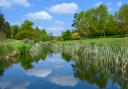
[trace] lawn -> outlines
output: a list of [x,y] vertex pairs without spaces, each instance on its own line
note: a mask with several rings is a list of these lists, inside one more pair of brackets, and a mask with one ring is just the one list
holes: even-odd
[[82,44],[86,44],[85,45],[92,43],[99,44],[107,44],[105,43],[110,44],[108,43],[115,44],[123,44],[121,45],[125,44],[123,45],[128,45],[128,37],[124,37],[120,38],[98,38],[90,39],[78,40],[64,41],[60,41],[56,43],[65,44],[71,44],[69,45],[76,44],[80,44],[78,43]]
[[0,57],[6,56],[10,54],[14,54],[14,55],[18,54],[25,50],[30,48],[31,46],[30,45],[23,42],[23,41],[8,39],[10,40],[6,40],[0,41]]

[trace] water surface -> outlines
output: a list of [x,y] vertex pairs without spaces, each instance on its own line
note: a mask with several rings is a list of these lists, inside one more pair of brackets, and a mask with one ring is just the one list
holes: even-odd
[[[80,78],[75,77],[74,73],[76,72],[73,67],[74,62],[73,61],[69,61],[67,62],[64,58],[63,59],[61,54],[57,54],[53,53],[48,55],[45,60],[40,59],[37,61],[33,61],[32,63],[32,67],[25,69],[23,65],[20,63],[15,63],[8,67],[3,70],[5,70],[3,74],[0,77],[0,89],[99,89],[101,86],[101,88],[110,89],[118,89],[120,88],[118,84],[119,83],[113,83],[111,79],[106,81],[102,80],[102,78],[97,79],[95,79],[95,82],[100,83],[98,84],[92,83],[85,80],[81,80]],[[103,81],[104,82],[106,82],[104,86],[102,86]],[[84,77],[82,74],[81,77]],[[100,79],[100,81],[98,80]],[[28,64],[29,66],[29,63]]]

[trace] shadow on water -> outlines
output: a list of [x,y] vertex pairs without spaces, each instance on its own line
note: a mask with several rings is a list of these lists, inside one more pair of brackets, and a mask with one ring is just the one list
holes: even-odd
[[8,68],[14,64],[16,64],[20,63],[21,65],[25,70],[32,69],[33,67],[32,63],[34,62],[38,63],[41,60],[45,61],[46,57],[48,56],[52,57],[53,55],[53,53],[60,53],[62,58],[67,62],[71,62],[72,70],[73,68],[73,73],[74,77],[79,79],[80,80],[85,81],[91,84],[94,84],[100,88],[106,88],[107,85],[110,80],[111,80],[113,84],[118,84],[121,89],[127,89],[128,87],[128,68],[127,61],[128,57],[127,46],[121,46],[116,44],[112,45],[113,44],[105,45],[98,45],[94,43],[92,43],[88,45],[80,45],[76,44],[72,45],[68,44],[69,45],[63,44],[58,44],[54,43],[56,44],[49,44],[41,46],[40,51],[38,54],[38,56],[32,56],[29,54],[27,54],[28,52],[24,54],[23,53],[12,60],[13,59],[8,60],[0,59],[0,76],[4,75],[4,71]]

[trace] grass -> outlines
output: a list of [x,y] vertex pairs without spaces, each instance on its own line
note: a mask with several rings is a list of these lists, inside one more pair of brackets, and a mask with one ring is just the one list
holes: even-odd
[[105,42],[109,43],[109,42],[113,43],[111,42],[116,43],[124,43],[124,44],[128,43],[128,37],[124,37],[120,38],[100,38],[90,39],[80,40],[76,40],[64,41],[60,41],[56,43],[62,43],[66,44],[64,43],[69,44],[77,43],[90,44],[90,43],[103,44],[104,42],[107,43]]
[[103,61],[101,60],[105,61],[103,60],[114,61],[119,60],[124,62],[128,61],[128,37],[123,37],[125,38],[104,38],[88,39],[84,40],[72,41],[56,42],[54,45],[54,49],[56,53],[66,53],[70,55],[74,58],[76,58],[76,54],[77,55],[79,54],[84,56],[80,56],[85,58],[83,59],[90,59],[90,56],[91,58],[94,53],[95,55],[95,57],[98,58],[98,62],[99,60]]
[[0,57],[9,55],[10,54],[14,52],[15,50],[15,53],[19,53],[23,52],[23,49],[21,48],[25,48],[25,50],[29,48],[30,46],[30,45],[23,42],[22,41],[14,40],[9,39],[9,40],[0,41]]

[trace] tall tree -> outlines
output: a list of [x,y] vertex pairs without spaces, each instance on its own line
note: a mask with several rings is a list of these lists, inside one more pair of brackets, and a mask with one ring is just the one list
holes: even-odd
[[122,5],[123,6],[119,9],[118,16],[118,21],[120,30],[122,34],[128,34],[128,4],[126,4]]
[[66,31],[62,33],[62,36],[64,40],[71,40],[72,38],[72,34],[70,30],[66,30]]
[[11,38],[15,39],[16,38],[16,34],[22,29],[17,25],[12,25],[11,28]]
[[1,12],[0,14],[0,31],[1,35],[0,33],[1,37],[0,38],[10,38],[10,26],[9,22],[6,21],[3,14]]
[[98,29],[99,27],[99,34],[97,34],[101,36],[105,35],[105,31],[107,27],[107,26],[108,12],[107,7],[103,5],[100,5],[100,6],[96,8],[96,14],[98,21],[99,25]]
[[107,28],[105,32],[106,34],[106,36],[115,35],[119,34],[118,26],[117,25],[115,17],[113,15],[109,15],[107,23]]

